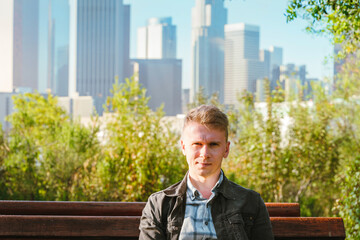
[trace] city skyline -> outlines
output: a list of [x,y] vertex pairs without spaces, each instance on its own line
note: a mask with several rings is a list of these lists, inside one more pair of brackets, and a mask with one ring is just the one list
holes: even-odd
[[[290,23],[286,23],[286,18],[284,15],[287,5],[287,0],[273,1],[271,2],[263,0],[225,0],[224,5],[228,10],[228,24],[242,23],[260,26],[260,49],[268,49],[272,46],[281,47],[283,50],[283,64],[292,63],[296,65],[307,65],[308,78],[315,78],[322,79],[325,77],[332,77],[333,68],[331,58],[326,66],[324,66],[325,57],[331,57],[333,52],[333,48],[329,39],[308,33],[304,30],[307,23],[305,20],[300,20]],[[136,34],[138,27],[146,26],[146,22],[149,18],[158,17],[172,17],[173,24],[177,26],[177,58],[183,60],[183,82],[182,88],[190,88],[191,78],[191,10],[195,5],[195,0],[174,1],[158,0],[154,0],[150,2],[145,0],[124,0],[124,4],[130,4],[131,8],[130,32],[130,58],[136,58]]]
[[[214,40],[212,40],[210,35],[215,33],[217,31],[223,32],[224,25],[241,24],[246,24],[258,27],[259,37],[259,47],[263,52],[270,48],[268,47],[260,46],[264,39],[261,26],[262,22],[259,24],[250,24],[245,21],[233,23],[232,18],[232,12],[237,11],[239,5],[232,5],[235,4],[242,4],[243,9],[248,8],[250,9],[250,2],[259,4],[259,2],[263,4],[256,7],[256,14],[252,13],[255,17],[263,21],[264,17],[269,18],[269,22],[272,27],[266,27],[264,32],[271,31],[271,35],[277,35],[269,39],[270,46],[280,47],[283,51],[284,55],[284,59],[283,64],[293,64],[297,66],[301,66],[303,65],[307,66],[308,71],[307,77],[312,78],[320,78],[327,75],[330,76],[333,71],[329,68],[327,69],[322,66],[321,65],[326,55],[322,54],[319,47],[310,54],[307,54],[309,49],[313,48],[317,44],[308,44],[302,48],[299,42],[301,40],[305,37],[311,36],[313,41],[319,44],[319,40],[325,40],[320,38],[317,39],[313,36],[302,32],[302,37],[298,37],[298,41],[292,41],[292,46],[290,49],[298,49],[303,54],[297,53],[294,59],[290,60],[286,58],[289,49],[287,49],[281,44],[277,44],[280,39],[288,41],[288,39],[283,39],[281,36],[280,26],[277,22],[272,22],[271,15],[276,13],[278,18],[279,14],[275,12],[271,8],[264,11],[263,8],[266,7],[266,3],[262,0],[242,1],[222,1],[218,4],[224,10],[216,9],[217,2],[213,0],[207,0],[206,4],[211,3],[215,8],[211,8],[211,13],[208,17],[209,9],[206,9],[206,14],[201,12],[201,8],[197,7],[198,4],[202,0],[192,0],[186,1],[179,5],[175,2],[171,9],[177,8],[177,12],[185,13],[187,11],[193,12],[190,17],[186,14],[182,14],[180,19],[186,19],[192,25],[188,26],[184,20],[178,24],[171,20],[177,16],[167,8],[169,3],[162,0],[154,0],[152,7],[147,8],[146,4],[141,5],[141,9],[151,9],[146,13],[150,15],[148,19],[146,14],[136,14],[137,10],[137,4],[143,0],[124,0],[124,4],[128,6],[132,10],[128,14],[131,18],[131,35],[129,30],[123,37],[119,37],[119,40],[123,40],[131,36],[130,42],[129,42],[123,46],[126,52],[130,50],[131,54],[126,58],[130,59],[134,59],[134,56],[138,50],[134,40],[132,37],[140,32],[132,26],[138,24],[142,18],[149,22],[149,25],[154,25],[154,30],[157,29],[157,22],[152,23],[153,20],[160,21],[166,21],[163,23],[173,26],[174,29],[179,28],[176,34],[179,40],[178,40],[173,37],[171,48],[175,45],[174,43],[178,42],[178,45],[185,44],[184,38],[189,37],[189,36],[180,32],[180,29],[185,27],[187,31],[193,32],[189,35],[193,39],[187,43],[190,43],[190,49],[184,48],[184,51],[180,45],[176,47],[179,53],[178,59],[182,60],[183,64],[182,77],[183,75],[182,84],[182,88],[188,88],[192,78],[194,79],[194,73],[191,73],[191,68],[198,70],[198,80],[193,81],[192,86],[193,90],[197,91],[200,85],[206,88],[208,83],[209,92],[208,90],[206,94],[210,94],[216,91],[220,91],[220,98],[222,95],[222,89],[211,82],[223,82],[220,76],[223,74],[218,74],[219,71],[211,71],[206,69],[214,70],[216,67],[209,67],[212,60],[208,60],[204,61],[204,59],[211,59],[211,57],[208,52],[215,53],[213,50],[207,50],[205,56],[198,59],[203,59],[197,64],[200,66],[205,66],[203,69],[199,68],[195,65],[191,66],[193,64],[190,56],[197,56],[196,54],[192,55],[196,49],[194,44],[203,44],[200,50],[205,47],[219,38],[223,38],[222,34],[214,36]],[[44,1],[39,2],[39,20],[39,29],[38,34],[35,33],[34,37],[38,36],[38,43],[39,49],[37,52],[39,59],[38,63],[39,65],[38,71],[39,77],[39,86],[31,88],[37,89],[41,92],[44,92],[45,88],[41,84],[47,83],[47,88],[51,88],[55,94],[59,94],[57,91],[58,86],[55,82],[59,78],[54,76],[57,74],[64,76],[70,71],[70,76],[73,76],[71,69],[75,69],[76,64],[70,63],[70,70],[64,61],[64,59],[68,57],[64,53],[70,50],[70,59],[74,59],[72,57],[74,51],[71,46],[67,46],[69,41],[69,35],[65,29],[61,32],[66,34],[59,34],[55,33],[60,29],[59,27],[65,26],[67,21],[63,22],[64,19],[62,15],[69,16],[68,14],[61,14],[61,12],[66,13],[66,9],[71,2],[76,2],[76,0],[63,1],[55,0],[48,0],[49,4],[48,10]],[[156,18],[155,12],[158,11],[156,5],[160,3],[163,5],[161,9],[166,9],[166,15],[160,14],[161,18]],[[293,34],[288,29],[284,29],[286,36],[292,36]],[[315,74],[312,68],[317,66],[311,62],[315,61],[321,67],[317,67]],[[225,47],[221,44],[216,44],[219,49],[219,53]],[[210,23],[205,22],[201,24],[201,19],[205,16]],[[79,44],[78,48],[85,47],[86,49],[86,41],[82,44]],[[71,29],[74,24],[71,20],[67,27]],[[205,31],[206,33],[206,38],[210,37],[209,39],[207,40],[200,34]],[[66,3],[61,11],[59,9],[60,3]],[[194,12],[196,8],[198,13],[200,17],[194,17]],[[280,12],[282,8],[278,6],[279,1],[275,5]],[[63,66],[56,66],[56,62],[60,63],[64,62]],[[282,24],[286,24],[284,15],[282,17]],[[65,35],[65,41],[60,40],[60,36]],[[216,59],[220,59],[221,57],[215,54],[213,58]],[[14,45],[14,58],[19,55],[15,53],[16,49]],[[213,29],[211,28],[213,24],[220,25]],[[330,48],[328,56],[333,52],[331,45]],[[121,79],[127,74],[118,74]],[[299,35],[299,30],[302,31],[301,27],[296,30]],[[252,19],[248,16],[246,17],[243,13],[245,19]],[[45,42],[41,42],[47,39],[47,44],[42,44]],[[219,66],[222,64],[211,64],[215,66]],[[78,82],[79,79],[77,79],[70,82]],[[79,91],[80,95],[84,94],[83,91]],[[218,16],[213,19],[213,15],[219,15]],[[43,31],[46,27],[49,31]],[[14,44],[18,43],[15,38]],[[320,77],[319,76],[319,71],[322,72]],[[302,24],[304,25],[307,23],[303,21]],[[144,29],[144,25],[142,22],[141,25]],[[37,66],[36,66],[31,69],[37,69]],[[240,11],[237,15],[242,15]],[[221,20],[219,24],[219,16],[220,16]],[[16,79],[14,74],[14,84]],[[73,84],[69,84],[71,89]],[[216,81],[212,80],[212,78],[217,79]],[[123,2],[123,0],[119,0],[118,2]],[[286,9],[286,3],[283,7]],[[37,47],[32,49],[36,51]],[[48,52],[47,58],[45,52]],[[204,75],[200,77],[199,73]],[[100,95],[106,95],[104,92]],[[125,1],[129,1],[128,5]],[[47,24],[45,20],[49,20]],[[18,30],[22,28],[14,28]],[[209,40],[209,44],[205,41]],[[290,26],[290,23],[285,26]],[[175,36],[175,34],[170,34],[170,35]],[[176,50],[174,50],[175,54],[176,56]],[[212,5],[206,6],[207,8]],[[225,14],[221,13],[222,10]],[[273,7],[275,6],[271,5],[269,6]],[[35,26],[38,24],[32,24]],[[326,40],[330,44],[330,41]],[[301,60],[305,57],[305,60]],[[35,64],[38,61],[34,61]],[[200,39],[200,41],[195,39]],[[115,46],[115,51],[117,50]],[[50,57],[50,52],[52,52]],[[249,90],[253,92],[250,88]]]

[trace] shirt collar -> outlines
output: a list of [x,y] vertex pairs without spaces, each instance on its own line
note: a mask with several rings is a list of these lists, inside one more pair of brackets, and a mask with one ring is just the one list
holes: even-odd
[[[197,198],[203,199],[202,195],[201,194],[193,185],[190,180],[190,174],[188,174],[187,177],[187,193],[189,197],[193,200]],[[212,196],[215,195],[219,187],[223,180],[224,176],[222,169],[221,170],[219,179],[217,182],[211,190],[212,194],[213,192]],[[212,198],[211,196],[210,198]]]

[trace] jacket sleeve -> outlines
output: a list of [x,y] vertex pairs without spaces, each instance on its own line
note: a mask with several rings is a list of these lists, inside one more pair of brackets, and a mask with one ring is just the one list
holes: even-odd
[[140,221],[140,227],[139,225],[140,234],[139,239],[142,240],[146,240],[155,239],[157,240],[166,239],[166,231],[164,228],[164,224],[161,223],[162,216],[162,212],[161,207],[162,205],[160,200],[154,194],[149,197],[149,198],[144,209],[143,210],[142,215]]
[[251,238],[251,240],[273,240],[274,238],[271,224],[268,212],[264,202],[262,198],[259,195],[258,204],[258,212],[253,224]]

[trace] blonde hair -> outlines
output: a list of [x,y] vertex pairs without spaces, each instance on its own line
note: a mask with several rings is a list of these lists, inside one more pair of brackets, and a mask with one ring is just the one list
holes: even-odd
[[188,124],[192,122],[195,122],[205,126],[211,129],[215,129],[224,131],[225,132],[226,142],[228,139],[228,130],[229,122],[226,114],[224,113],[218,108],[214,106],[210,105],[202,105],[197,107],[190,110],[187,114],[184,121],[184,125],[183,129],[185,129]]

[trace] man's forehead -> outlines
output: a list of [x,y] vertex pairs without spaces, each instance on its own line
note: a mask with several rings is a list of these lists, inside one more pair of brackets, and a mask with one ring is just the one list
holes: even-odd
[[220,135],[225,137],[226,134],[224,130],[220,128],[203,124],[202,124],[195,122],[191,122],[184,126],[182,135],[183,133],[183,136],[185,132],[188,135],[200,137],[202,138],[206,136],[210,137],[210,135],[216,135],[217,137]]

